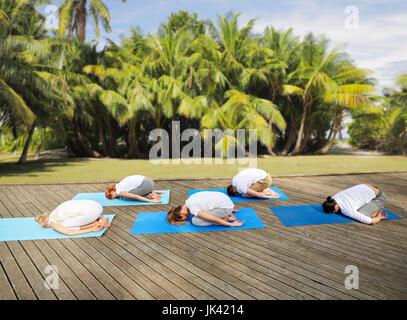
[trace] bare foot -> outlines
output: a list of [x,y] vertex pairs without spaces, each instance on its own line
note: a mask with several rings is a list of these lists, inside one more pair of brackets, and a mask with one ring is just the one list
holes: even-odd
[[232,212],[238,212],[240,210],[238,208],[234,208]]

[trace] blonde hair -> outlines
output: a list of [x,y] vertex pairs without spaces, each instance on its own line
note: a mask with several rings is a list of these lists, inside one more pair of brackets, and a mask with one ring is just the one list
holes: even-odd
[[182,206],[178,206],[170,209],[170,210],[167,214],[167,222],[172,225],[178,226],[179,224],[184,225],[188,224],[187,222],[183,221],[180,214]]
[[45,223],[45,219],[49,218],[50,213],[48,212],[49,213],[45,213],[35,217],[35,220],[41,227],[46,228],[49,226],[47,225],[49,224]]

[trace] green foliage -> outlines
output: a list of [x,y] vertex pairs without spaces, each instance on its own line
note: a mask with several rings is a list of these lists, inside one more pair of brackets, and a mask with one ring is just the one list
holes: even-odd
[[60,36],[48,37],[43,27],[44,18],[34,9],[38,1],[18,0],[0,0],[0,127],[7,128],[8,140],[13,142],[28,135],[34,123],[32,149],[36,144],[38,132],[54,132],[57,142],[62,141],[77,156],[146,157],[151,146],[147,135],[155,128],[171,129],[171,120],[180,120],[182,128],[211,129],[218,128],[232,132],[216,147],[225,151],[233,139],[233,134],[239,129],[257,129],[260,152],[272,154],[327,153],[342,125],[346,115],[355,119],[350,128],[352,143],[359,146],[382,149],[389,152],[405,152],[406,95],[407,87],[406,75],[397,79],[400,90],[390,91],[379,106],[369,71],[356,67],[341,46],[328,50],[329,39],[310,33],[301,39],[291,30],[277,30],[270,25],[262,35],[253,35],[254,18],[241,27],[239,23],[239,14],[219,15],[215,23],[199,20],[198,14],[181,11],[170,15],[166,24],[162,24],[156,35],[145,34],[138,28],[132,28],[130,35],[117,45],[111,41],[103,51],[97,51],[94,42],[85,43],[86,18],[90,16],[95,22],[96,36],[99,31],[99,23],[109,32],[110,19],[106,5],[100,0],[64,0],[60,6]]
[[176,32],[182,29],[185,31],[190,31],[196,34],[201,34],[205,33],[205,30],[208,24],[208,23],[202,20],[198,20],[198,14],[193,12],[191,16],[191,14],[187,11],[181,10],[177,13],[172,13],[168,18],[168,22],[166,27],[173,32]]
[[386,89],[385,94],[375,108],[373,108],[362,113],[361,111],[353,114],[354,121],[350,125],[349,129],[350,137],[350,142],[355,146],[368,149],[373,149],[390,153],[398,153],[407,154],[407,74],[399,76],[396,80],[396,84],[400,86],[400,90],[392,89]]

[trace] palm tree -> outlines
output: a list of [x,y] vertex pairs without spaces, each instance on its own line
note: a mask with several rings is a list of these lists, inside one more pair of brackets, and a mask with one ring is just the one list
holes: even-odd
[[385,109],[385,120],[386,136],[390,138],[389,140],[393,140],[397,146],[399,150],[403,155],[407,155],[407,74],[404,74],[396,78],[396,84],[401,88],[398,90],[388,90],[387,96],[389,97],[384,105]]
[[[100,23],[107,32],[111,32],[110,21],[110,17],[108,9],[102,0],[64,0],[59,8],[59,35],[64,36],[68,29],[68,36],[72,37],[74,33],[78,36],[80,42],[84,43],[86,36],[86,27],[88,14],[92,17],[95,24],[95,33],[98,38],[100,31]],[[122,2],[126,2],[126,0],[121,0]]]
[[137,157],[139,153],[136,131],[138,121],[146,114],[154,114],[155,110],[149,98],[149,92],[146,85],[148,82],[143,75],[142,69],[139,66],[129,63],[130,61],[125,62],[121,55],[125,55],[127,58],[132,57],[137,60],[130,52],[118,50],[120,52],[106,52],[105,54],[114,60],[113,66],[105,65],[89,65],[84,68],[85,73],[96,75],[101,82],[101,86],[98,90],[97,95],[100,102],[104,105],[114,118],[118,120],[121,126],[127,126],[128,130],[128,151],[127,156],[131,158]]
[[223,105],[219,106],[217,104],[209,105],[205,97],[197,97],[192,100],[185,99],[184,103],[180,108],[180,113],[189,118],[201,118],[202,135],[205,135],[205,129],[210,129],[221,128],[225,133],[227,129],[231,134],[226,134],[217,144],[215,148],[222,151],[224,154],[228,154],[228,149],[231,143],[237,143],[236,134],[237,130],[242,129],[246,130],[255,129],[258,135],[257,138],[262,144],[271,149],[275,142],[275,138],[267,119],[273,119],[273,121],[282,131],[285,127],[285,122],[282,116],[274,104],[268,100],[255,97],[236,90],[231,90],[226,93],[227,100]]
[[[9,125],[14,133],[29,133],[22,153],[18,163],[26,162],[27,153],[36,126],[58,112],[64,107],[69,108],[72,104],[69,94],[69,89],[64,81],[56,75],[46,71],[41,62],[41,58],[45,56],[49,45],[48,40],[36,40],[34,36],[43,34],[40,27],[37,33],[28,37],[12,34],[20,34],[27,30],[32,30],[32,24],[43,24],[44,20],[37,16],[38,20],[32,19],[23,20],[22,15],[31,13],[36,10],[33,6],[34,1],[19,1],[10,6],[6,6],[7,2],[1,1],[2,8],[6,8],[11,12],[5,12],[0,9],[2,24],[6,26],[0,34],[0,102],[0,113],[3,118],[1,122]],[[14,17],[19,21],[26,21],[27,25],[19,24],[16,29],[14,25]],[[19,11],[21,15],[17,15]]]
[[[323,38],[317,39],[310,33],[306,38],[303,44],[301,61],[296,70],[289,74],[287,79],[293,83],[298,83],[299,85],[290,84],[288,83],[283,86],[283,92],[285,95],[296,96],[300,98],[302,105],[302,113],[296,141],[294,148],[291,153],[293,155],[300,153],[305,147],[308,140],[311,134],[312,122],[308,122],[308,127],[307,134],[303,136],[307,117],[313,105],[326,103],[339,105],[343,107],[354,108],[359,105],[370,103],[366,95],[376,90],[372,87],[364,84],[352,83],[342,84],[344,81],[341,77],[349,78],[349,74],[360,73],[361,71],[357,69],[350,71],[337,68],[338,64],[340,65],[344,54],[338,51],[338,47],[328,52],[326,51],[327,40]],[[338,128],[337,123],[334,128]]]

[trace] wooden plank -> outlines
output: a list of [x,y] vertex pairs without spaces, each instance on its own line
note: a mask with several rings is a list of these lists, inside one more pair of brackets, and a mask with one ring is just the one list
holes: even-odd
[[[168,281],[159,274],[154,272],[141,261],[130,256],[124,250],[108,239],[104,237],[103,241],[96,239],[90,239],[89,244],[93,246],[97,250],[104,253],[103,254],[107,259],[125,273],[128,277],[134,281],[156,299],[165,300],[173,300],[176,295],[178,299],[189,299],[192,297],[181,290],[178,292],[172,291],[170,286],[168,286]],[[157,283],[153,281],[150,279],[155,276],[156,278]],[[161,282],[164,289],[157,284]],[[123,258],[124,256],[130,260],[130,262]],[[140,271],[144,271],[144,274]]]
[[41,300],[56,300],[56,296],[54,295],[53,291],[46,288],[44,283],[45,279],[29,258],[22,247],[17,241],[12,241],[7,244],[15,259],[20,268],[28,282],[30,286],[35,293],[37,298]]
[[33,263],[40,272],[42,274],[44,274],[47,267],[52,266],[56,267],[58,272],[58,289],[46,289],[52,291],[59,300],[75,300],[76,298],[65,282],[64,274],[59,265],[55,264],[51,264],[43,255],[40,250],[36,247],[32,241],[21,241],[21,245],[30,257]]
[[0,242],[0,256],[1,264],[3,268],[16,295],[18,299],[25,300],[36,300],[37,298],[23,273],[19,267],[7,245],[3,242]]
[[[170,259],[168,257],[169,253],[164,250],[160,252],[154,249],[154,244],[152,248],[148,242],[148,239],[145,239],[146,243],[142,241],[143,236],[133,236],[126,240],[133,245],[132,252],[137,248],[142,258],[147,257],[150,262],[158,268],[158,271],[163,270],[167,278],[168,279],[189,292],[195,299],[206,299],[210,300],[215,298],[218,299],[232,299],[232,297],[224,294],[223,292],[213,287],[205,282],[196,284],[194,284],[197,279],[193,274],[183,267],[175,263]],[[122,232],[115,231],[124,237],[129,235],[128,226],[121,223],[120,218],[115,221],[117,228],[121,228]]]
[[[253,207],[268,228],[264,229],[201,233],[144,235],[129,235],[131,228],[139,212],[167,211],[173,206],[183,203],[188,196],[187,189],[223,188],[230,183],[230,179],[199,181],[157,181],[156,189],[171,189],[171,201],[168,205],[105,207],[103,212],[117,215],[112,225],[103,237],[61,240],[45,240],[17,242],[9,246],[0,242],[0,258],[9,257],[6,266],[1,259],[0,285],[6,289],[0,294],[21,299],[24,287],[30,289],[32,297],[41,299],[47,294],[38,288],[43,278],[42,271],[47,264],[56,265],[60,271],[61,291],[54,290],[54,298],[63,299],[306,299],[407,299],[407,282],[404,276],[404,267],[407,260],[407,220],[385,222],[372,227],[356,223],[285,228],[268,207],[314,203],[321,202],[321,193],[331,194],[357,183],[368,183],[379,185],[388,195],[388,208],[401,216],[407,217],[405,193],[407,185],[407,174],[366,175],[342,176],[333,183],[332,177],[312,177],[276,178],[273,182],[291,198],[286,201],[254,202],[237,203],[238,207]],[[103,183],[62,185],[56,184],[28,186],[24,185],[0,186],[0,217],[32,216],[53,209],[62,202],[71,199],[77,192],[101,192],[107,186]],[[360,273],[359,290],[347,290],[344,286],[344,267],[349,264],[357,265]]]
[[[104,285],[118,299],[153,299],[154,297],[130,278],[121,270],[102,255],[99,251],[94,248],[84,239],[79,238],[74,240],[68,239],[64,242],[73,253]],[[82,250],[80,250],[73,244],[77,244]]]
[[0,300],[16,300],[17,298],[11,285],[7,277],[6,272],[3,267],[2,259],[0,257]]
[[[253,276],[253,270],[257,270],[260,273],[277,280],[276,287],[284,292],[289,293],[297,299],[303,299],[318,298],[320,292],[316,289],[316,296],[312,296],[314,289],[306,284],[307,280],[303,282],[294,274],[299,272],[305,277],[311,273],[325,277],[325,279],[320,277],[316,281],[332,287],[337,287],[335,281],[338,280],[335,274],[322,275],[319,268],[298,261],[290,257],[286,257],[283,252],[275,252],[275,247],[269,247],[266,258],[260,257],[261,253],[250,248],[249,251],[245,246],[248,236],[239,237],[230,235],[227,239],[224,246],[218,249],[220,254],[231,257],[230,265],[235,261],[239,262],[250,267],[250,271]],[[208,236],[203,233],[199,235],[202,239],[201,244],[212,247],[215,240],[221,236],[215,235]],[[345,291],[349,296],[349,300],[353,297],[360,299],[368,299],[373,297],[357,292],[352,295]],[[279,273],[278,265],[284,269],[292,273]],[[242,238],[242,242],[235,241]],[[339,291],[343,291],[339,286]],[[252,235],[249,237],[254,240]],[[310,276],[308,278],[313,279]],[[343,284],[343,278],[341,278]]]

